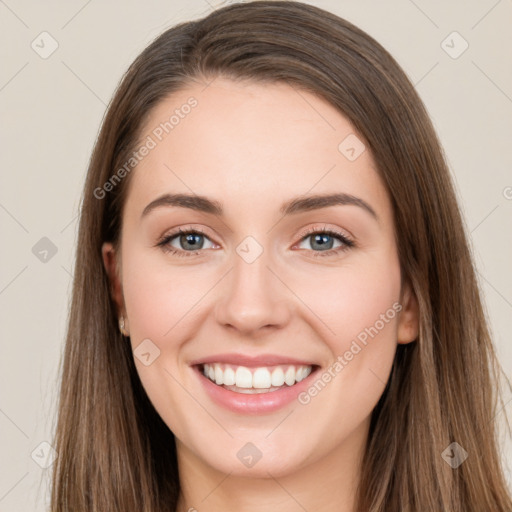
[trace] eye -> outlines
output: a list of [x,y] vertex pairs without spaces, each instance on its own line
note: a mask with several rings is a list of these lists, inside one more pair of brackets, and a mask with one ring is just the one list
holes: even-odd
[[[313,252],[312,255],[316,257],[321,256],[319,257],[331,256],[346,251],[356,244],[346,235],[333,229],[320,229],[316,227],[314,228],[310,228],[306,233],[302,235],[301,243],[309,241],[309,246]],[[338,240],[339,244],[335,249],[333,247]]]
[[194,229],[183,230],[181,228],[171,233],[167,234],[158,242],[157,246],[161,247],[166,252],[179,256],[191,256],[199,254],[199,250],[211,248],[212,247],[205,247],[204,240],[210,240],[200,230]]
[[[195,256],[201,254],[202,249],[212,249],[215,245],[204,233],[197,229],[182,229],[180,228],[166,235],[156,244],[164,251],[180,257],[183,256]],[[323,229],[316,227],[311,228],[301,235],[301,240],[299,244],[309,241],[310,249],[313,256],[318,257],[332,256],[348,250],[356,245],[346,234],[330,229]],[[205,240],[209,240],[211,247],[205,247]],[[338,246],[333,248],[337,240]]]

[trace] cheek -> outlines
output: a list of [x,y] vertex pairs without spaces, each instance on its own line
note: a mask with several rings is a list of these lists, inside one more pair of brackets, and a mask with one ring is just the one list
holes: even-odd
[[[400,274],[398,260],[394,257],[393,250],[378,257],[363,258],[327,272],[325,271],[312,273],[308,279],[298,279],[290,274],[287,279],[293,283],[294,290],[304,303],[312,312],[316,318],[315,324],[335,354],[345,351],[348,343],[377,322],[379,330],[387,337],[390,332],[390,326],[396,329],[396,311],[392,307],[400,298]],[[379,320],[391,308],[392,310],[384,327]]]
[[[313,460],[358,435],[369,425],[369,419],[386,386],[395,356],[397,343],[397,324],[400,307],[398,303],[399,285],[395,287],[393,280],[386,279],[386,286],[381,282],[374,288],[367,289],[359,279],[353,283],[346,279],[354,287],[337,294],[338,303],[334,306],[326,300],[325,306],[331,313],[329,323],[335,334],[324,335],[323,340],[330,350],[331,359],[313,380],[307,389],[298,395],[299,408],[295,417],[303,417],[307,425],[307,437],[320,440],[308,456]],[[295,427],[287,425],[273,441],[286,444],[288,438],[296,437]],[[365,283],[370,286],[371,281]]]
[[[201,281],[194,270],[166,264],[165,258],[155,257],[155,252],[136,248],[131,249],[127,244],[123,257],[123,291],[129,323],[130,335],[137,371],[142,384],[150,400],[166,424],[180,437],[186,438],[188,430],[192,429],[191,423],[195,414],[201,414],[200,410],[194,410],[195,402],[190,400],[190,396],[179,383],[188,379],[187,369],[180,361],[180,349],[189,337],[194,323],[194,305],[207,290],[207,286],[197,286]],[[151,360],[147,366],[136,354],[143,352],[139,347],[145,346],[144,352],[149,352]],[[148,339],[156,345],[156,350],[152,344],[146,345]]]
[[126,262],[123,266],[123,291],[130,328],[131,338],[149,338],[158,343],[163,342],[172,330],[185,315],[193,314],[193,307],[207,291],[208,287],[200,276],[201,271],[197,269],[167,265],[164,258],[156,258],[152,255],[134,251],[127,250]]
[[312,416],[325,414],[324,402],[338,403],[344,407],[330,411],[331,421],[341,421],[347,410],[351,411],[355,423],[364,419],[371,411],[382,394],[390,372],[396,350],[399,313],[401,309],[399,302],[401,279],[398,260],[393,250],[389,250],[376,257],[358,260],[357,264],[344,266],[334,275],[318,276],[298,293],[307,305],[314,311],[316,331],[322,333],[323,342],[328,346],[331,360],[327,362],[328,368],[319,375],[314,384],[299,401],[305,405],[310,403]]
[[[349,437],[367,419],[384,390],[396,348],[397,313],[393,305],[399,298],[400,288],[399,266],[394,252],[389,248],[381,253],[368,254],[340,264],[337,268],[318,265],[303,269],[280,267],[278,274],[291,290],[275,287],[282,298],[288,300],[291,314],[289,327],[303,327],[309,341],[320,342],[327,366],[295,404],[294,421],[284,421],[268,440],[256,429],[245,429],[233,424],[230,429],[241,428],[240,439],[259,439],[266,453],[277,453],[278,464],[297,465],[299,461],[316,460]],[[167,263],[165,258],[155,258],[154,252],[126,247],[123,256],[123,286],[132,343],[136,347],[144,338],[151,338],[162,350],[162,355],[148,368],[136,362],[141,381],[156,409],[174,434],[211,459],[211,466],[225,462],[224,470],[230,470],[226,453],[230,453],[232,441],[223,441],[225,434],[170,375],[185,383],[189,377],[180,361],[181,348],[200,330],[212,326],[215,304],[213,288],[225,271],[212,264],[184,265]],[[209,442],[203,441],[205,424],[219,438],[218,446],[213,451]],[[312,440],[302,443],[299,451],[295,439]]]
[[[378,337],[383,342],[375,350],[381,351],[385,338],[392,338],[396,341],[396,318],[382,325],[380,319],[399,298],[400,288],[399,264],[394,251],[390,249],[379,254],[373,254],[342,264],[337,268],[319,267],[313,270],[281,269],[283,280],[288,283],[302,303],[301,309],[311,325],[315,325],[316,335],[324,339],[333,355],[340,355],[350,348],[351,341],[358,337],[364,341],[365,332],[377,323]],[[131,249],[127,246],[123,256],[123,290],[132,338],[134,342],[149,338],[162,346],[174,328],[181,338],[187,338],[182,331],[197,314],[204,318],[204,309],[209,302],[205,297],[219,279],[219,273],[213,264],[183,265],[166,262],[166,258],[156,257],[152,251]]]

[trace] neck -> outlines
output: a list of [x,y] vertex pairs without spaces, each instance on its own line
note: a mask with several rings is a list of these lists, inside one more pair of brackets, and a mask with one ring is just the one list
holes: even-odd
[[267,473],[268,477],[256,478],[221,472],[207,464],[176,438],[181,491],[176,512],[216,512],[220,510],[227,512],[243,510],[245,512],[262,512],[270,510],[278,510],[282,512],[296,512],[300,510],[315,510],[315,512],[355,512],[356,508],[355,499],[361,471],[361,462],[367,438],[369,422],[362,425],[333,450],[317,459],[303,462],[300,468],[279,476],[273,475],[270,468]]

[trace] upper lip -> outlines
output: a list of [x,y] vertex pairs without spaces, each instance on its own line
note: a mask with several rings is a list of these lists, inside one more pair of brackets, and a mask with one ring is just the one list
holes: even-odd
[[190,362],[190,366],[203,364],[222,363],[232,364],[237,366],[254,367],[281,365],[290,364],[288,365],[316,366],[315,364],[309,361],[292,358],[275,354],[263,354],[256,356],[251,356],[233,353],[226,353],[222,354],[218,354],[194,360]]

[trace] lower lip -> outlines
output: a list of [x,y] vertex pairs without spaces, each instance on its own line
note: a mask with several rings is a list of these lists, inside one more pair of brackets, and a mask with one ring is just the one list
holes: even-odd
[[317,373],[318,367],[315,368],[306,378],[292,386],[284,385],[281,389],[265,393],[250,394],[234,392],[214,383],[203,374],[199,366],[195,366],[194,369],[196,371],[205,390],[213,401],[222,406],[236,413],[249,414],[260,414],[273,412],[282,408],[295,400],[299,394],[305,390],[310,384],[312,377]]

